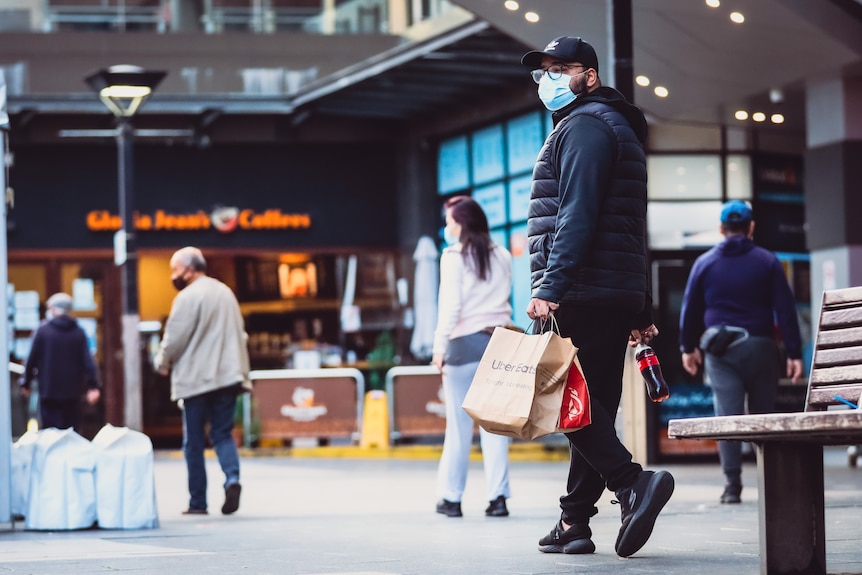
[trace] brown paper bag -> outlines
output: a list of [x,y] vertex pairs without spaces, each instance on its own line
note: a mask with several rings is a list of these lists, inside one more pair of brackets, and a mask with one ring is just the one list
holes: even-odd
[[521,333],[498,327],[493,332],[462,406],[480,426],[492,433],[531,440],[557,431],[561,412],[562,396],[568,373],[577,351],[569,338],[563,338],[552,331],[535,335]]

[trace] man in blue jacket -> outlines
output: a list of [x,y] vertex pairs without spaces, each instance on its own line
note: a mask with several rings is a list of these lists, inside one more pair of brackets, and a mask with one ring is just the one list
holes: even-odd
[[80,401],[86,385],[87,391],[87,400],[91,405],[97,402],[100,395],[96,367],[88,345],[86,334],[74,318],[69,315],[72,307],[72,297],[65,293],[56,293],[47,300],[48,320],[39,327],[34,335],[24,374],[21,379],[21,396],[29,398],[33,378],[38,381],[40,423],[42,428],[54,427],[59,429],[72,428],[80,432]]
[[[527,227],[533,290],[527,313],[531,319],[545,320],[553,313],[561,334],[579,348],[578,355],[590,393],[592,424],[566,436],[571,445],[567,493],[560,498],[561,516],[554,528],[538,541],[540,552],[576,554],[595,552],[589,522],[605,489],[614,491],[621,508],[621,524],[614,550],[620,557],[629,557],[648,541],[658,515],[673,493],[674,479],[667,471],[644,471],[617,437],[614,421],[620,401],[627,342],[648,341],[659,332],[652,322],[652,307],[649,291],[646,230],[646,159],[643,147],[648,127],[641,111],[613,88],[602,86],[597,55],[592,46],[578,37],[566,36],[553,39],[544,49],[526,53],[521,60],[538,84],[538,97],[552,114],[555,128],[545,141],[534,168]],[[551,322],[536,321],[547,329]]]
[[[687,283],[680,319],[680,339],[683,367],[689,374],[696,375],[701,364],[712,388],[716,415],[738,415],[744,412],[746,396],[750,413],[766,413],[774,410],[780,369],[778,345],[774,336],[776,322],[787,352],[786,374],[795,382],[802,375],[801,340],[793,296],[782,265],[773,253],[755,245],[752,239],[755,225],[751,208],[745,201],[733,200],[723,204],[720,231],[726,239],[696,259]],[[737,441],[719,441],[719,455],[726,482],[720,503],[739,503],[741,499],[741,443]]]

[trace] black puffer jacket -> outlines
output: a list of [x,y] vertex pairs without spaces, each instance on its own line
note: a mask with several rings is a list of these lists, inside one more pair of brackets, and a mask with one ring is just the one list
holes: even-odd
[[646,137],[646,122],[641,112],[614,89],[602,86],[554,114],[555,129],[547,138],[534,168],[529,209],[528,230],[533,297],[553,302],[571,302],[590,305],[609,306],[639,314],[634,327],[643,328],[651,323],[651,302],[648,292],[646,228],[646,159],[642,144]]

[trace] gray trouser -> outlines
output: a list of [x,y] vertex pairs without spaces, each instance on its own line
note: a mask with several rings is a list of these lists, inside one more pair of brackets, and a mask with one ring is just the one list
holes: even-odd
[[[732,346],[721,357],[705,353],[705,371],[713,391],[714,409],[716,415],[739,415],[745,413],[746,399],[749,413],[766,413],[774,411],[780,370],[777,344],[772,338],[762,337],[752,337]],[[740,482],[741,466],[741,442],[725,440],[718,442],[720,458],[722,469],[729,483],[736,483]]]

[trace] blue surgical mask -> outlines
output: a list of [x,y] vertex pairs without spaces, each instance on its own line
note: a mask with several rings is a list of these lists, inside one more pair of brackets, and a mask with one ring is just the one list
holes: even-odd
[[444,239],[447,245],[455,245],[460,241],[459,237],[455,236],[452,230],[448,225],[444,229]]
[[[542,76],[538,86],[538,94],[540,99],[548,110],[552,111],[556,111],[561,109],[575,100],[579,96],[571,91],[569,84],[573,76],[562,74],[558,79],[552,79],[547,73]],[[586,73],[586,69],[585,71],[575,75],[576,76]]]

